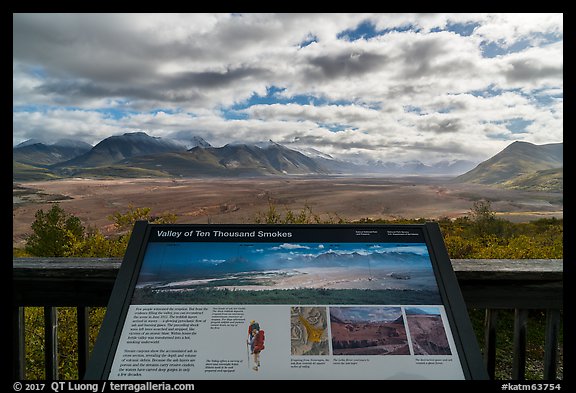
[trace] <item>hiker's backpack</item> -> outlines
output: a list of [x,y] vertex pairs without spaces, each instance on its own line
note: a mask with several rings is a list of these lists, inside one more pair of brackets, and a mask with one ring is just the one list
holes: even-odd
[[257,352],[264,350],[265,346],[264,347],[265,335],[263,330],[259,330],[259,331],[256,336],[254,342],[254,351]]

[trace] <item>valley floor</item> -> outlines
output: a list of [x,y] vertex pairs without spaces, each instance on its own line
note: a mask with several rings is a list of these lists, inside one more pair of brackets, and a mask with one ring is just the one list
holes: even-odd
[[105,233],[113,231],[112,221],[107,218],[113,213],[126,211],[129,205],[152,208],[152,215],[171,213],[177,215],[179,223],[253,223],[258,214],[265,214],[271,202],[281,214],[287,210],[298,212],[307,206],[323,219],[339,217],[347,221],[369,218],[425,218],[456,217],[468,214],[474,202],[483,198],[489,199],[493,210],[501,217],[516,222],[528,221],[540,218],[563,217],[563,204],[562,193],[509,190],[477,185],[451,184],[448,178],[416,177],[391,178],[373,177],[301,177],[222,178],[130,179],[96,180],[92,179],[72,179],[18,183],[13,186],[13,244],[17,247],[23,245],[26,234],[31,233],[30,226],[38,209],[49,210],[52,202],[57,200],[67,212],[80,218],[85,226],[97,227]]

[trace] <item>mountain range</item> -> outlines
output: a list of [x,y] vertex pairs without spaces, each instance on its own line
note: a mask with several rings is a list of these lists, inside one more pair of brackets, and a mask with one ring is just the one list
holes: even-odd
[[[272,254],[267,257],[260,256],[254,258],[239,256],[234,256],[216,264],[199,262],[193,263],[176,259],[164,263],[162,269],[164,277],[194,277],[199,278],[217,276],[224,274],[247,272],[262,272],[276,270],[310,268],[330,268],[339,267],[369,269],[376,271],[383,269],[398,268],[417,270],[427,269],[430,265],[429,257],[409,252],[374,252],[369,254],[324,252],[316,255],[292,253],[288,255]],[[152,274],[148,277],[153,281],[158,278]]]
[[27,141],[13,147],[13,181],[52,179],[67,177],[97,177],[102,178],[125,177],[186,177],[294,175],[328,175],[332,174],[355,175],[434,175],[457,176],[453,182],[499,185],[503,187],[527,189],[561,190],[563,178],[563,143],[536,145],[525,142],[515,142],[491,158],[479,164],[463,160],[441,161],[429,166],[418,161],[398,162],[375,161],[358,164],[336,159],[315,149],[298,151],[272,141],[255,144],[233,143],[220,147],[214,147],[197,135],[183,143],[175,140],[150,136],[143,132],[133,132],[106,138],[94,146],[78,141],[68,139],[49,144],[36,140]]

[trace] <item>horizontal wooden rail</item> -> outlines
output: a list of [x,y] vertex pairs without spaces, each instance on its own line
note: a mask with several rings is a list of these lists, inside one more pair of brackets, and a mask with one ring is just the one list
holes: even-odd
[[519,260],[497,259],[453,259],[452,264],[459,283],[462,294],[469,308],[507,308],[545,309],[552,308],[562,308],[563,300],[563,259],[535,259]]

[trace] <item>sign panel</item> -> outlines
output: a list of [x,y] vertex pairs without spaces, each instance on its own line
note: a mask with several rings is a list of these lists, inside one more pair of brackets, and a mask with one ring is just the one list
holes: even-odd
[[90,379],[220,379],[486,379],[480,355],[460,292],[437,225],[155,225],[139,222],[135,227],[86,376]]

